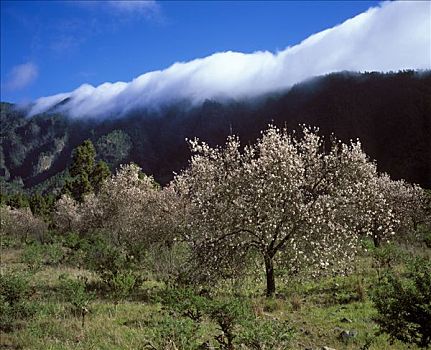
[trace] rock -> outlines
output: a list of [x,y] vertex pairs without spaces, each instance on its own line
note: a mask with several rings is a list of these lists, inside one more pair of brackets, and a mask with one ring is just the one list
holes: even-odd
[[324,346],[320,349],[323,350],[337,350],[335,349],[330,347]]
[[352,338],[354,338],[358,335],[358,331],[356,330],[350,330],[349,332],[349,336]]
[[346,342],[347,341],[350,339],[350,335],[348,330],[343,330],[339,335],[339,337],[341,340]]
[[346,323],[352,323],[352,320],[348,318],[344,317],[339,321]]
[[350,338],[354,338],[358,335],[358,331],[354,330],[344,330],[339,334],[339,338],[343,341],[347,342]]

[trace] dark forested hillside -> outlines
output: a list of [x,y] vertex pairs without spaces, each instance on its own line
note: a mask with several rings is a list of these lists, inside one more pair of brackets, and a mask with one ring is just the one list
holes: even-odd
[[143,111],[135,112],[127,117],[102,121],[88,120],[73,120],[58,114],[45,114],[27,118],[10,104],[1,103],[1,116],[0,175],[7,190],[22,185],[29,188],[39,185],[39,189],[49,190],[59,185],[69,161],[72,149],[88,138],[94,142],[99,158],[104,159],[113,169],[122,163],[133,161],[139,164],[147,174],[152,174],[160,183],[165,183],[173,177],[173,171],[178,171],[187,164],[189,153],[185,138],[198,137],[212,145],[222,144],[229,133],[238,134],[244,144],[255,139],[269,123],[294,129],[301,123],[318,126],[324,135],[333,133],[344,141],[359,138],[367,154],[376,160],[380,171],[388,172],[394,179],[403,178],[431,189],[431,73],[417,73],[409,71],[391,74],[369,73],[360,74],[346,73],[333,74],[296,85],[287,92],[262,97],[258,100],[234,101],[222,103],[209,100],[198,106],[191,106],[187,103],[172,105],[156,112]]

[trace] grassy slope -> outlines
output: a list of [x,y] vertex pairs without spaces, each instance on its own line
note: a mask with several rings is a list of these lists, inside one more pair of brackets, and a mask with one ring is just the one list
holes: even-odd
[[[161,331],[158,326],[165,316],[159,303],[149,301],[144,297],[152,287],[161,286],[156,283],[146,282],[141,289],[141,295],[129,300],[117,302],[99,296],[91,303],[91,311],[87,317],[84,328],[81,325],[81,319],[69,311],[69,306],[58,296],[59,276],[65,274],[73,276],[84,275],[93,278],[90,272],[80,269],[59,265],[57,266],[43,266],[36,270],[31,271],[32,301],[39,306],[37,314],[25,324],[10,333],[1,333],[0,348],[21,349],[147,349],[158,348],[148,341],[149,337]],[[292,345],[292,349],[320,349],[323,345],[338,349],[416,349],[400,343],[389,344],[387,337],[383,335],[376,336],[377,327],[372,320],[375,310],[367,295],[371,285],[376,279],[376,271],[371,268],[371,259],[363,258],[358,265],[356,273],[347,277],[327,278],[316,281],[279,283],[280,294],[276,300],[267,300],[256,291],[262,287],[244,283],[241,292],[251,298],[253,309],[257,317],[288,320],[295,330],[295,335]],[[21,262],[22,249],[7,248],[2,250],[2,273],[9,271],[26,271],[29,267]],[[214,324],[207,320],[190,341],[198,344],[212,337],[216,329]],[[344,330],[357,330],[357,336],[347,341],[340,340],[339,335]],[[219,293],[228,294],[238,287],[226,284]],[[168,345],[165,349],[177,349]],[[371,346],[364,347],[369,341]],[[188,349],[186,343],[182,349]],[[175,339],[175,333],[170,336]]]

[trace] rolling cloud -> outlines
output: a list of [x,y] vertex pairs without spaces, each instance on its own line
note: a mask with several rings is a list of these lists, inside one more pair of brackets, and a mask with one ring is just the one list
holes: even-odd
[[207,99],[240,98],[251,97],[288,88],[294,84],[315,76],[338,71],[396,71],[404,69],[431,69],[431,26],[430,21],[431,3],[424,1],[401,1],[399,2],[385,2],[338,25],[310,36],[299,44],[276,53],[261,51],[248,54],[228,51],[187,62],[176,63],[164,70],[148,72],[129,82],[104,83],[96,87],[85,84],[71,92],[40,98],[32,105],[29,114],[33,115],[47,110],[64,101],[57,109],[68,114],[72,117],[117,117],[137,108],[153,107],[183,99],[189,99],[196,104]]

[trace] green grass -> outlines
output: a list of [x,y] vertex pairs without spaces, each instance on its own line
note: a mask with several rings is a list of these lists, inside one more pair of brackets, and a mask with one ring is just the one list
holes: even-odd
[[[60,276],[67,275],[72,277],[85,276],[89,282],[96,283],[99,279],[89,271],[65,265],[42,266],[34,270],[21,262],[22,249],[3,248],[1,272],[27,271],[30,276],[31,293],[30,301],[36,305],[37,312],[33,317],[18,324],[13,331],[1,333],[0,348],[11,349],[156,349],[195,349],[200,344],[207,342],[216,346],[215,336],[220,333],[217,324],[206,314],[199,324],[177,311],[173,311],[161,304],[157,296],[165,288],[164,284],[153,280],[145,280],[133,295],[124,300],[116,301],[100,292],[90,304],[83,328],[81,318],[60,295]],[[251,313],[258,319],[284,321],[295,331],[289,349],[319,349],[324,346],[340,349],[368,349],[377,350],[418,349],[399,342],[390,345],[387,336],[378,334],[378,326],[372,321],[376,312],[369,296],[377,279],[377,274],[369,258],[365,257],[358,262],[355,274],[343,277],[329,277],[316,280],[278,282],[277,298],[268,300],[263,295],[264,286],[248,279],[240,283],[223,282],[216,289],[215,298],[234,298],[243,295],[251,306]],[[356,336],[345,340],[339,337],[343,330],[356,332]],[[241,332],[241,326],[235,326],[235,332]]]

